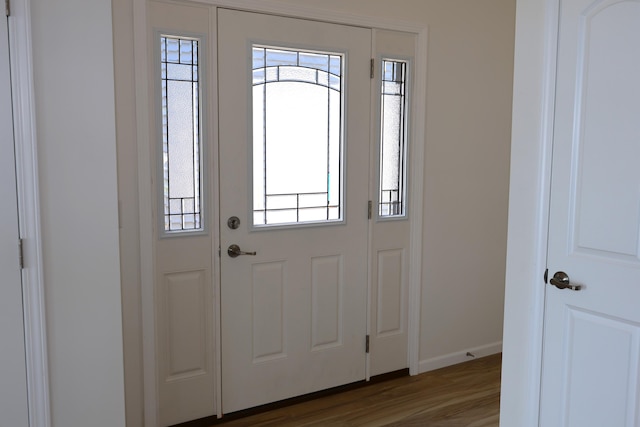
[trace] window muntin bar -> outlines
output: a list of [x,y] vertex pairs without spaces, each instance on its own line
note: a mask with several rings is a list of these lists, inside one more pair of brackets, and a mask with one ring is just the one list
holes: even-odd
[[259,226],[338,221],[342,219],[342,184],[342,107],[343,101],[342,56],[334,53],[323,53],[258,46],[252,48],[253,60],[253,225]]
[[164,35],[160,37],[161,97],[163,191],[164,232],[187,231],[199,231],[203,230],[201,205],[202,197],[202,173],[200,115],[199,41],[187,38]]
[[378,209],[378,217],[397,217],[406,215],[406,161],[407,139],[407,98],[406,94],[407,78],[407,65],[406,61],[383,59],[382,64],[380,131],[380,173]]

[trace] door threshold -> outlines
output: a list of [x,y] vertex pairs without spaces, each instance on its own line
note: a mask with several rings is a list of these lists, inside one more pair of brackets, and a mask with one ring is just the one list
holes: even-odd
[[407,368],[371,377],[369,381],[363,380],[295,397],[242,410],[227,414],[220,418],[215,416],[211,416],[174,425],[173,427],[208,427],[270,411],[336,394],[361,388],[370,385],[410,375],[409,374],[409,369]]

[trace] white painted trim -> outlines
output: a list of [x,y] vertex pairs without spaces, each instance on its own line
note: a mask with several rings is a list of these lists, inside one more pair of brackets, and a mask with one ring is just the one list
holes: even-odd
[[[420,361],[419,366],[419,373],[423,373],[449,366],[469,361],[475,359],[499,353],[502,351],[502,341],[489,344],[464,350]],[[466,355],[471,352],[475,357]]]
[[25,267],[22,273],[28,400],[30,427],[47,427],[51,426],[45,307],[45,299],[42,258],[42,239],[41,235],[37,148],[32,56],[30,0],[12,0],[9,21],[10,47],[16,156],[18,207],[20,222],[20,235],[25,243]]
[[[218,70],[216,64],[218,53],[218,43],[212,43],[209,47],[212,57],[209,62],[211,70],[208,74],[211,80],[208,90],[213,96],[213,100],[209,104],[209,116],[212,121],[210,136],[212,143],[211,151],[208,155],[211,189],[210,200],[214,202],[210,204],[212,223],[210,227],[212,238],[213,292],[214,300],[213,309],[215,341],[214,346],[214,359],[215,405],[217,418],[222,418],[222,374],[221,323],[221,312],[220,308],[221,296],[221,258],[217,249],[221,247],[220,226],[220,210],[213,207],[220,205],[220,174],[214,173],[218,165],[214,162],[218,160],[219,146],[219,136],[217,130],[212,128],[216,126],[219,115],[219,109]],[[210,12],[210,21],[209,26],[212,32],[217,35],[218,24],[217,20],[218,10],[213,8]]]
[[[408,364],[412,374],[417,374],[419,369],[420,311],[422,265],[423,195],[421,191],[424,180],[423,170],[425,150],[426,124],[417,118],[424,117],[426,112],[427,38],[427,26],[422,24],[354,14],[338,13],[334,11],[271,0],[194,0],[194,2],[216,6],[349,25],[414,33],[418,36],[416,51],[415,93],[413,109],[414,119],[411,128],[414,143],[412,159],[412,182],[422,184],[412,186],[410,192],[411,201],[410,226],[411,231],[409,277]],[[137,126],[140,247],[144,378],[145,426],[152,427],[156,425],[158,416],[156,372],[154,296],[154,262],[153,223],[147,219],[155,216],[151,195],[154,190],[151,181],[151,166],[148,161],[150,150],[148,123],[149,113],[148,104],[148,49],[146,13],[146,0],[134,0],[134,44]],[[219,309],[216,317],[219,321]],[[219,417],[221,408],[217,408]]]
[[518,0],[516,16],[516,43],[515,48],[510,192],[505,301],[503,364],[500,423],[504,426],[536,427],[539,423],[539,410],[542,364],[545,288],[543,278],[546,262],[552,152],[559,0]]
[[530,386],[531,394],[528,405],[530,413],[526,416],[538,424],[542,369],[544,320],[546,286],[542,285],[541,275],[547,266],[548,234],[549,226],[549,211],[551,192],[551,175],[554,128],[557,54],[559,14],[560,0],[547,0],[546,5],[544,29],[544,40],[542,101],[540,153],[538,202],[536,232],[537,239],[535,249],[536,265],[540,266],[539,272],[532,277],[533,293],[533,300],[530,305],[533,309],[530,335],[533,349],[531,355]]
[[422,246],[423,240],[424,174],[426,135],[426,123],[418,118],[425,117],[427,97],[427,64],[428,28],[425,26],[420,29],[417,34],[414,80],[414,88],[412,112],[411,139],[413,143],[411,159],[410,209],[410,237],[408,323],[408,363],[410,374],[415,375],[419,373],[420,329],[421,296],[422,282]]
[[425,29],[425,24],[370,16],[362,14],[356,14],[344,12],[337,12],[333,10],[311,6],[289,3],[285,3],[275,0],[193,0],[193,2],[212,5],[223,8],[228,8],[253,12],[260,12],[310,20],[364,27],[408,32],[413,33],[419,33]]
[[151,157],[149,127],[149,84],[148,55],[149,49],[147,35],[147,13],[146,0],[133,0],[133,17],[136,117],[136,135],[138,159],[138,187],[139,209],[141,307],[142,330],[144,413],[144,422],[146,427],[156,427],[158,418],[158,402],[156,346],[154,284],[155,280],[153,222],[150,218],[155,218],[153,198],[154,191],[151,170]]

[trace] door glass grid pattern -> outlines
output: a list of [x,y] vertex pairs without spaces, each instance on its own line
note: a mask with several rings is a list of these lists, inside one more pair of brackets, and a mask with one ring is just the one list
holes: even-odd
[[379,208],[378,215],[382,217],[404,216],[406,205],[406,110],[407,98],[406,93],[407,63],[402,61],[383,59],[382,64],[381,109],[380,177]]
[[252,80],[253,84],[253,223],[257,226],[334,221],[342,219],[342,160],[343,58],[340,54],[293,50],[273,47],[253,46]]
[[201,164],[200,117],[199,44],[197,40],[171,36],[160,36],[161,52],[161,92],[162,146],[164,231],[202,230],[202,222],[201,201],[202,197],[201,178],[202,169]]

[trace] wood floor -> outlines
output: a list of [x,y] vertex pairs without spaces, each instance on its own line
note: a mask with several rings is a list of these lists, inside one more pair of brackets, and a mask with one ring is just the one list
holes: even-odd
[[252,426],[372,426],[481,427],[497,427],[499,423],[499,405],[501,358],[498,354],[415,376],[409,376],[369,385],[360,388],[247,417],[215,424],[227,427]]

